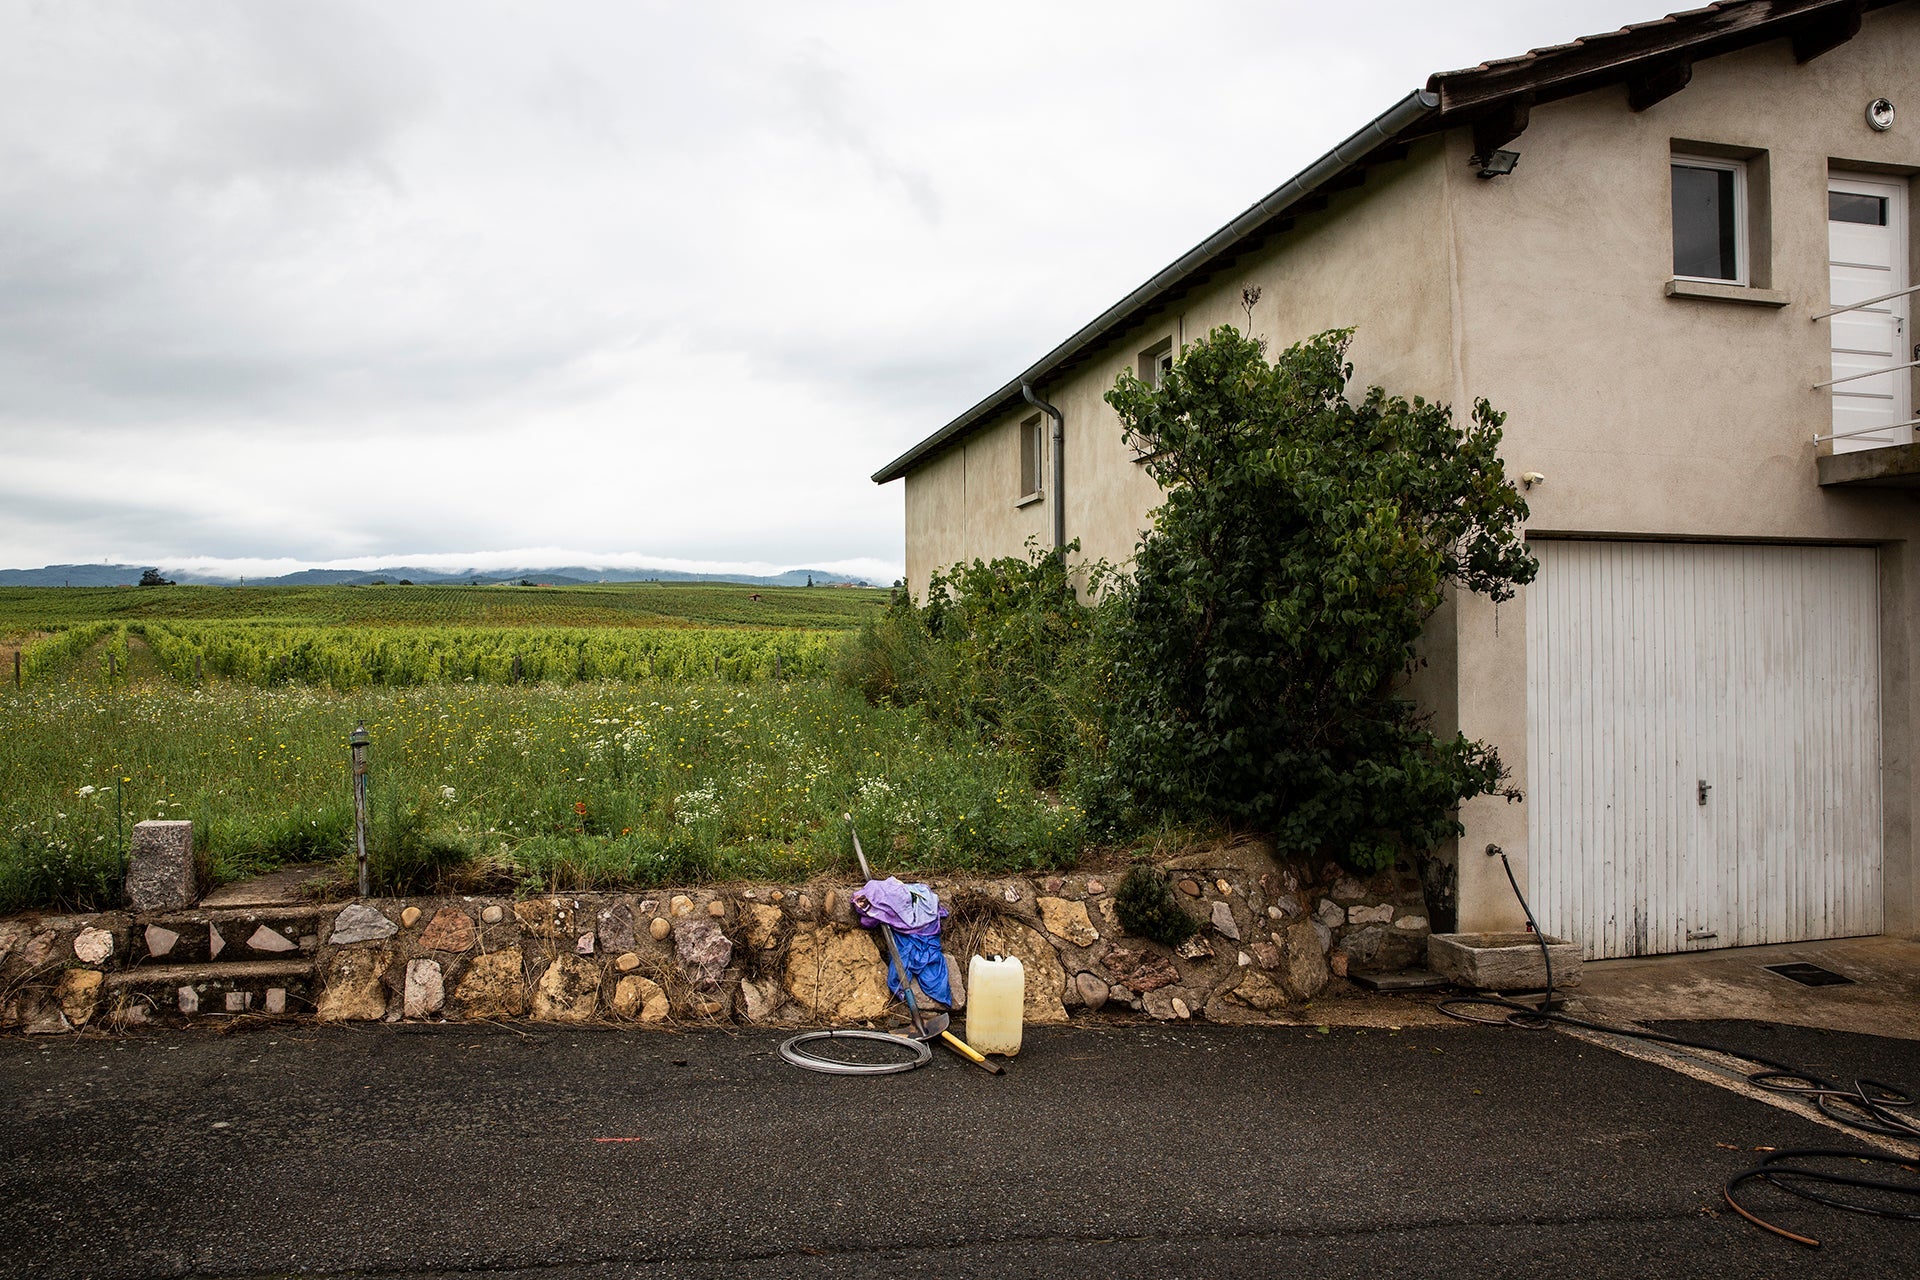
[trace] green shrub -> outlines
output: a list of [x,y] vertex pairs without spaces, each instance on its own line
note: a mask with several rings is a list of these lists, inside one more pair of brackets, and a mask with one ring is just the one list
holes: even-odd
[[[1104,602],[1112,571],[1103,563],[1069,568],[1066,557],[1079,549],[1076,541],[1059,552],[1043,551],[1029,540],[1026,556],[958,564],[930,578],[924,605],[917,608],[901,589],[883,616],[855,634],[844,647],[838,667],[839,679],[877,704],[918,705],[935,721],[1019,755],[1037,786],[1067,785],[1104,755],[1112,663],[1105,641],[1111,610]],[[1082,601],[1082,588],[1101,604]]]
[[1183,943],[1197,932],[1199,925],[1178,903],[1173,886],[1163,870],[1138,864],[1129,870],[1116,888],[1114,902],[1120,924],[1128,934],[1148,939],[1170,947]]
[[1455,811],[1463,799],[1501,791],[1506,773],[1493,747],[1456,733],[1438,736],[1402,693],[1425,622],[1451,590],[1507,600],[1537,569],[1519,534],[1528,508],[1505,476],[1499,453],[1501,415],[1479,400],[1466,427],[1456,425],[1449,407],[1391,397],[1375,386],[1357,401],[1348,398],[1347,330],[1324,333],[1267,360],[1261,344],[1225,326],[1190,348],[1156,386],[1124,373],[1107,397],[1166,496],[1137,552],[1115,641],[1119,695],[1112,738],[1114,777],[1141,811],[1174,817],[1214,817],[1266,828],[1283,853],[1335,858],[1363,872],[1391,865],[1402,852],[1419,856],[1461,830]]

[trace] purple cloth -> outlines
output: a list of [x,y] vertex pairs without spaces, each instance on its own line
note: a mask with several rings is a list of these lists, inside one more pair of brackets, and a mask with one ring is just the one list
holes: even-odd
[[891,876],[884,880],[869,880],[851,899],[862,925],[871,929],[881,922],[891,926],[897,934],[916,937],[937,937],[940,931],[940,922],[949,913],[929,886],[923,883],[905,884]]

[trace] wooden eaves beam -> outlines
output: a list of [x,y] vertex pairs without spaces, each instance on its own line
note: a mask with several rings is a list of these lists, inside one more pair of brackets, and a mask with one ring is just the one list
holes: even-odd
[[1822,14],[1810,19],[1792,35],[1791,42],[1796,62],[1803,64],[1847,42],[1857,35],[1861,26],[1864,3],[1857,2]]
[[1630,75],[1627,82],[1628,104],[1632,112],[1642,112],[1680,91],[1691,81],[1692,61],[1683,59],[1664,63]]
[[1491,109],[1474,119],[1472,126],[1475,159],[1484,159],[1509,142],[1519,137],[1528,126],[1533,98],[1532,93],[1522,93],[1494,105]]

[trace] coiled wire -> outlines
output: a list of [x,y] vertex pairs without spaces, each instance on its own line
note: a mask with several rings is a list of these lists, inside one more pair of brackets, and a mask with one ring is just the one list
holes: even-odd
[[[803,1032],[783,1042],[779,1048],[780,1057],[788,1063],[806,1069],[834,1075],[877,1075],[910,1071],[931,1062],[932,1052],[926,1043],[879,1031],[856,1029]],[[905,1049],[914,1056],[907,1060],[872,1062],[856,1062],[808,1052],[806,1047],[821,1041],[857,1040],[881,1043],[892,1049]]]

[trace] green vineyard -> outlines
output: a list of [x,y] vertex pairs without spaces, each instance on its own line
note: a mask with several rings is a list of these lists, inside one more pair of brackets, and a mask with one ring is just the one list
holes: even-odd
[[165,678],[188,684],[216,680],[261,686],[308,685],[339,689],[416,686],[446,682],[564,684],[662,679],[733,682],[814,677],[826,673],[839,640],[834,632],[776,628],[718,627],[412,627],[291,626],[259,623],[99,622],[76,625],[27,644],[22,652],[24,677],[38,682],[69,674],[108,675],[128,672],[136,657],[146,658]]
[[637,583],[534,586],[395,583],[381,586],[230,587],[186,585],[157,588],[0,588],[0,636],[95,622],[257,622],[292,626],[631,627],[737,626],[843,630],[857,627],[883,607],[890,593],[884,589],[764,587],[729,583]]

